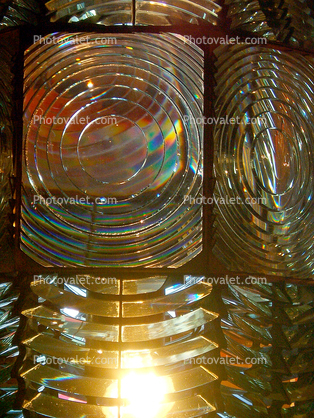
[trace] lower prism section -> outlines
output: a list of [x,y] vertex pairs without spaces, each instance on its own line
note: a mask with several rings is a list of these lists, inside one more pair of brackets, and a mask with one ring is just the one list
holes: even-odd
[[26,384],[26,398],[24,404],[25,415],[30,417],[77,418],[81,417],[132,418],[182,418],[205,417],[215,413],[219,391],[219,362],[213,360],[219,356],[219,348],[214,336],[219,314],[209,309],[214,303],[211,285],[203,282],[201,278],[191,281],[187,279],[180,281],[172,277],[150,277],[139,279],[115,279],[110,281],[90,276],[76,276],[76,283],[64,277],[41,275],[30,285],[38,301],[37,305],[22,311],[28,320],[23,343],[27,349],[21,372]]
[[264,418],[269,417],[308,418],[314,416],[314,325],[313,320],[314,312],[313,305],[314,287],[280,283],[281,284],[258,285],[251,287],[230,286],[223,298],[229,315],[222,320],[223,329],[227,343],[227,348],[223,354],[228,359],[226,363],[227,381],[222,382],[222,392],[225,403],[226,414],[220,416],[226,418],[259,417]]

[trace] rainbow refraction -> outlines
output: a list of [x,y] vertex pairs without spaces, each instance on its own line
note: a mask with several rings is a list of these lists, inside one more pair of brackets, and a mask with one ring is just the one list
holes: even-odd
[[166,34],[129,34],[109,35],[116,40],[109,45],[105,42],[109,34],[77,33],[69,34],[53,33],[37,41],[25,52],[23,194],[21,247],[24,252],[43,266],[165,266],[178,267],[198,254],[202,247],[202,208],[193,199],[202,194],[203,162],[202,150],[203,128],[198,122],[203,112],[203,52],[195,45],[186,43],[183,36]]

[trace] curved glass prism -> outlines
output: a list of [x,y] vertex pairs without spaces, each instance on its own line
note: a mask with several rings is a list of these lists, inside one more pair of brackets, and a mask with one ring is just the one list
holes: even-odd
[[[32,285],[32,289],[39,297],[41,304],[22,312],[28,319],[23,338],[26,354],[20,374],[25,380],[27,391],[23,407],[31,413],[53,417],[70,415],[78,417],[93,414],[100,416],[123,418],[186,418],[201,417],[215,410],[213,403],[213,395],[217,389],[218,376],[210,371],[213,357],[218,355],[218,345],[213,339],[218,315],[208,309],[212,305],[211,286],[200,279],[195,283],[168,277],[142,278],[146,291],[138,285],[138,293],[133,285],[130,293],[128,289],[131,279],[117,279],[120,295],[111,294],[112,284],[107,284],[109,291],[106,295],[104,284],[101,293],[86,290],[81,276],[79,284],[69,284],[70,277],[55,276],[40,276]],[[108,300],[112,303],[119,300],[117,317],[105,318]],[[128,317],[124,316],[126,304],[143,305],[143,315],[139,317],[135,307],[133,318],[128,307]],[[59,296],[67,294],[68,307],[60,307]],[[70,298],[71,294],[86,301],[78,307],[75,298]],[[97,302],[98,315],[91,311],[91,305]],[[89,282],[96,281],[96,277],[88,276]],[[154,289],[149,291],[149,278]],[[42,285],[46,281],[50,291]],[[137,409],[139,396],[141,408]],[[145,312],[156,313],[147,316]],[[155,309],[161,305],[164,309]],[[56,299],[50,296],[59,295]]]
[[183,37],[174,35],[130,34],[74,34],[49,34],[30,47],[25,56],[24,107],[24,145],[22,227],[21,249],[43,266],[166,266],[177,267],[187,262],[201,251],[202,228],[201,204],[193,204],[193,198],[201,195],[203,170],[202,144],[203,140],[203,128],[195,122],[203,113],[203,53],[196,45],[187,45]]
[[214,251],[230,268],[258,274],[275,274],[305,278],[314,275],[314,252],[313,233],[314,203],[313,199],[314,183],[314,126],[313,121],[309,116],[314,110],[314,91],[313,64],[304,57],[260,47],[248,48],[244,45],[239,45],[233,48],[218,48],[216,103],[217,117],[228,118],[230,122],[216,126],[214,134],[216,151],[215,158],[215,174],[217,178],[215,194],[217,202],[217,242]]
[[260,36],[264,36],[267,38],[274,39],[275,37],[273,30],[269,25],[265,14],[263,8],[258,0],[248,1],[245,2],[236,0],[226,0],[225,2],[228,6],[228,16],[231,20],[231,29],[237,29],[237,28],[248,31]]
[[314,404],[313,356],[314,348],[314,312],[313,305],[314,287],[310,286],[282,283],[270,283],[266,285],[236,286],[231,285],[221,293],[226,309],[226,313],[221,322],[227,345],[224,351],[227,359],[237,359],[236,363],[229,362],[226,366],[227,379],[222,384],[222,395],[225,402],[226,417],[232,416],[236,418],[247,416],[311,417]]
[[82,2],[78,0],[67,1],[57,0],[52,0],[45,4],[50,13],[53,13],[50,18],[51,22],[55,22],[62,19],[62,20],[66,19],[69,23],[88,22],[106,25],[120,25],[125,24],[129,25],[132,24],[132,0],[111,0],[107,1],[101,0],[89,0]]
[[41,11],[41,9],[38,1],[34,0],[2,0],[0,6],[0,31],[4,30],[9,28],[7,27],[18,26],[25,24],[37,24]]
[[11,373],[15,366],[15,362],[19,354],[19,348],[16,342],[16,334],[20,324],[20,318],[17,314],[17,304],[16,302],[19,297],[19,294],[16,288],[13,278],[8,282],[8,277],[0,277],[0,358],[1,362],[0,367],[0,412],[1,416],[11,416],[16,401],[18,389],[18,383],[16,379],[11,377]]
[[218,22],[218,12],[222,9],[217,3],[211,0],[203,0],[196,2],[181,0],[170,0],[164,1],[156,0],[152,1],[142,0],[135,0],[135,6],[134,10],[132,0],[111,0],[107,1],[101,0],[87,0],[83,2],[76,0],[52,0],[46,3],[46,6],[52,15],[50,19],[53,22],[66,19],[69,23],[76,23],[82,21],[95,23],[105,25],[120,25],[125,24],[165,26],[186,22],[194,24],[198,24],[202,22],[209,22],[216,25]]
[[228,15],[232,20],[231,27],[247,31],[254,35],[262,36],[269,39],[279,41],[283,43],[306,49],[314,49],[313,33],[314,27],[313,11],[314,9],[312,0],[275,0],[270,2],[262,0],[239,1],[237,0],[225,0],[228,5]]
[[281,7],[285,8],[287,11],[286,19],[291,21],[290,25],[292,29],[292,34],[289,43],[295,46],[299,47],[313,50],[314,48],[313,34],[314,28],[314,22],[313,15],[314,9],[313,4],[311,0],[297,0],[293,1],[289,0],[285,0]]
[[216,2],[209,0],[199,0],[195,2],[183,0],[168,0],[164,1],[156,0],[152,1],[148,0],[136,0],[135,24],[138,25],[156,25],[154,26],[171,25],[186,22],[194,24],[199,24],[205,21],[214,25],[218,25],[218,14],[221,10],[221,6]]

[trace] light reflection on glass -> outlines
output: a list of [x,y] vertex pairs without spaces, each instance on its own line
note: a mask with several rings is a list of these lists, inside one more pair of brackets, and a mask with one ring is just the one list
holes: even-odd
[[[215,174],[217,178],[215,197],[217,201],[217,243],[213,252],[233,270],[262,274],[275,274],[305,278],[313,275],[314,266],[313,227],[314,206],[313,197],[313,159],[314,155],[313,122],[307,115],[313,112],[314,92],[313,66],[310,60],[299,55],[286,53],[260,47],[248,48],[243,44],[230,48],[217,48],[216,53],[218,58],[217,67],[216,108],[218,117],[227,118],[231,121],[215,127]],[[232,117],[236,122],[231,123]]]
[[135,25],[144,25],[167,26],[177,23],[187,22],[194,24],[199,24],[202,22],[209,22],[215,25],[218,23],[218,14],[221,10],[221,6],[216,2],[209,0],[200,0],[195,2],[180,0],[149,1],[145,0],[135,0],[135,9],[132,9],[132,0],[109,0],[105,1],[95,0],[87,0],[84,2],[77,0],[68,1],[56,0],[51,0],[45,4],[51,14],[50,20],[53,22],[67,19],[69,23],[90,22],[105,25],[132,25],[134,20]]
[[[145,293],[140,285],[137,292],[130,279],[126,279],[126,288],[122,283],[116,284],[120,289],[128,289],[115,317],[110,316],[112,311],[107,309],[107,304],[119,302],[120,294],[105,293],[105,285],[101,285],[101,292],[89,291],[89,297],[83,298],[80,294],[85,291],[82,275],[76,278],[81,283],[68,285],[69,277],[53,274],[48,276],[40,275],[31,285],[32,290],[43,300],[41,305],[22,311],[29,321],[23,340],[27,352],[21,373],[27,385],[27,399],[23,407],[30,412],[45,415],[49,409],[51,417],[70,412],[74,416],[90,413],[100,417],[123,418],[156,418],[174,416],[178,418],[191,418],[204,415],[215,410],[209,385],[216,383],[218,378],[207,365],[201,366],[202,360],[218,353],[218,344],[213,340],[212,323],[219,317],[205,308],[212,305],[210,284],[202,283],[197,276],[194,283],[185,284],[186,278],[179,279],[171,276],[143,278]],[[185,288],[180,292],[165,294],[165,290],[180,283]],[[59,294],[65,296],[66,306],[60,306]],[[90,275],[85,278],[92,284],[97,277]],[[106,285],[110,293],[113,286],[110,282]],[[76,309],[78,297],[80,300],[80,309]],[[149,280],[153,282],[149,292]],[[119,408],[118,397],[122,400]]]
[[187,45],[182,37],[168,34],[160,35],[145,34],[115,35],[116,44],[104,45],[106,35],[77,33],[69,35],[56,33],[48,35],[29,48],[25,56],[24,109],[24,146],[22,228],[21,247],[26,254],[44,266],[180,266],[200,252],[202,235],[201,204],[192,204],[184,196],[198,197],[201,193],[203,169],[202,153],[203,129],[195,121],[201,116],[203,107],[203,53],[196,45]]

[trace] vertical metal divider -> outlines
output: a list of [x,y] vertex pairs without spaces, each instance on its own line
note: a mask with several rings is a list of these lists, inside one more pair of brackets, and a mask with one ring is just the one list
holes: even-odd
[[135,26],[136,24],[136,0],[132,0],[131,10],[132,18],[132,26]]
[[[208,199],[213,197],[215,181],[214,174],[214,123],[206,123],[210,121],[213,122],[215,115],[215,80],[214,76],[215,72],[214,61],[215,61],[214,52],[215,47],[214,44],[208,44],[203,46],[204,54],[204,148],[204,194],[205,202],[203,205],[203,241],[204,255],[206,262],[204,269],[205,276],[213,270],[213,263],[217,263],[212,254],[213,236],[213,213],[214,203],[208,205]],[[220,324],[223,308],[223,304],[221,296],[222,286],[218,284],[213,284],[212,292],[214,305],[209,306],[209,300],[207,309],[212,310],[218,313],[219,317],[214,323],[213,326],[215,336],[215,340],[218,344],[218,351],[217,355],[220,359],[220,351],[225,344]],[[224,365],[220,365],[214,368],[214,372],[218,372],[218,382],[215,389],[215,406],[217,414],[223,408],[220,393],[220,382],[226,375]],[[209,30],[206,35],[209,37],[212,34]]]
[[228,17],[228,13],[230,5],[225,3],[227,2],[223,0],[222,5],[222,9],[219,15],[220,22],[223,29],[224,30],[228,30],[231,26],[232,21],[231,18]]
[[[203,194],[207,202],[208,198],[213,198],[214,182],[213,174],[214,152],[214,137],[213,139],[214,128],[213,124],[205,123],[209,120],[212,120],[215,115],[215,110],[214,106],[215,96],[214,87],[215,83],[213,67],[214,69],[214,62],[213,53],[214,49],[213,45],[204,45],[204,126],[204,167]],[[206,261],[206,272],[211,270],[212,232],[212,216],[213,206],[205,203],[203,206],[203,245],[204,257]]]
[[15,133],[13,146],[14,182],[14,193],[13,197],[15,200],[15,225],[14,234],[15,232],[14,241],[14,267],[15,271],[18,271],[18,262],[17,258],[19,253],[20,236],[21,228],[21,214],[22,192],[22,169],[23,147],[23,85],[24,63],[25,38],[24,35],[23,30],[19,29],[18,37],[19,39],[18,52],[15,65],[14,89],[13,96],[15,100]]

